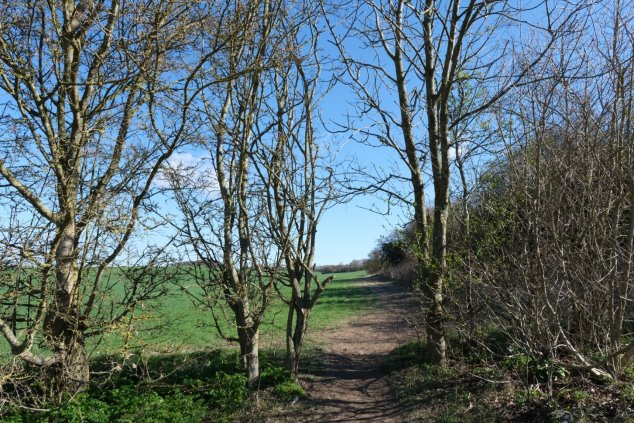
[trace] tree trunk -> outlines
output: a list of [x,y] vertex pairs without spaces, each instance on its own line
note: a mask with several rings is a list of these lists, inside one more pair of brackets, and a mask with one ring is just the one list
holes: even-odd
[[252,390],[258,387],[260,375],[259,360],[259,328],[255,327],[244,319],[242,323],[244,324],[239,323],[238,331],[238,335],[243,366],[248,379],[248,387]]
[[287,368],[291,373],[294,377],[296,375],[295,370],[297,366],[296,364],[298,361],[298,355],[296,351],[296,347],[293,336],[294,330],[294,322],[295,308],[294,304],[290,304],[289,306],[287,322],[286,331],[286,362]]
[[427,337],[429,348],[429,359],[431,363],[437,364],[443,366],[447,366],[447,357],[445,333],[443,318],[444,314],[443,303],[444,276],[446,267],[446,235],[447,207],[439,208],[437,200],[434,219],[432,243],[432,266],[428,273],[427,290],[426,296],[428,300],[428,310],[426,318],[426,325]]
[[427,336],[429,347],[429,356],[430,362],[442,366],[447,366],[447,357],[444,324],[443,296],[444,280],[446,272],[447,234],[447,222],[449,210],[448,192],[449,188],[449,169],[448,146],[446,129],[448,123],[442,114],[440,121],[440,136],[430,130],[432,165],[435,195],[434,202],[434,216],[431,255],[431,268],[428,274],[426,298],[428,302],[428,309],[426,321]]
[[[308,324],[308,320],[311,310],[307,308],[297,307],[294,305],[289,305],[289,315],[287,325],[287,330],[286,334],[287,340],[287,353],[286,358],[287,368],[295,380],[297,380],[299,372],[299,365],[302,347],[303,347],[304,336],[306,332]],[[295,321],[294,316],[297,316]]]
[[57,319],[51,329],[51,337],[57,341],[55,352],[59,355],[59,360],[52,368],[52,386],[53,392],[59,395],[65,392],[73,392],[85,389],[90,381],[89,362],[84,343],[83,335],[73,328],[72,318],[76,320],[74,313],[67,319]]
[[90,379],[89,368],[89,363],[86,351],[80,310],[77,289],[78,274],[75,259],[75,226],[72,222],[62,230],[59,243],[56,252],[56,272],[57,290],[45,323],[47,340],[58,357],[58,362],[53,368],[53,381],[56,392],[72,391],[82,389],[88,384]]
[[434,270],[430,272],[429,285],[429,292],[428,297],[431,298],[426,318],[426,326],[427,340],[429,348],[429,362],[439,365],[443,367],[447,365],[447,354],[445,334],[443,318],[443,300],[442,289],[444,281],[441,272]]

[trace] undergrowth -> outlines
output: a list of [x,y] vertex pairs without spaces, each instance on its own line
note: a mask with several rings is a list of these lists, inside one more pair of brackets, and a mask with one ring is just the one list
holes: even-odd
[[[634,417],[634,369],[623,376],[620,382],[602,383],[591,380],[583,374],[571,372],[542,360],[536,360],[519,353],[511,354],[505,340],[496,334],[492,334],[486,338],[489,344],[483,349],[465,347],[455,340],[452,344],[451,364],[445,368],[427,363],[427,344],[416,342],[406,344],[394,350],[384,362],[383,367],[388,374],[388,383],[395,398],[408,416],[408,422],[552,422],[566,421],[564,416],[571,416],[575,422],[633,422]],[[548,371],[553,373],[553,389],[549,396],[546,380]]]
[[[67,423],[107,423],[111,422],[132,423],[186,423],[235,421],[237,413],[242,413],[250,406],[250,398],[256,394],[247,390],[247,378],[242,373],[238,353],[221,350],[208,352],[146,357],[134,357],[123,364],[113,366],[116,357],[103,358],[92,366],[95,372],[103,375],[94,379],[90,387],[82,393],[66,397],[60,405],[51,404],[43,411],[32,410],[22,407],[5,409],[1,418],[3,422]],[[282,368],[277,360],[263,352],[261,364],[260,392],[267,392],[271,401],[285,402],[305,395],[303,389],[293,381],[289,372]]]

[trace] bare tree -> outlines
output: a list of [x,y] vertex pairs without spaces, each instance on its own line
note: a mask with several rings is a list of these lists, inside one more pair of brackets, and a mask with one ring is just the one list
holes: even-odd
[[[173,168],[172,178],[176,199],[184,215],[182,234],[197,263],[190,268],[201,291],[189,293],[193,300],[212,314],[216,328],[226,340],[238,341],[250,387],[257,387],[259,376],[259,328],[276,291],[288,303],[287,340],[289,370],[297,374],[300,354],[311,311],[329,280],[320,281],[313,270],[317,225],[329,201],[332,188],[330,181],[331,171],[321,167],[313,120],[318,96],[320,69],[317,44],[319,39],[317,6],[302,2],[269,1],[252,3],[243,13],[251,18],[246,27],[249,35],[233,45],[225,55],[231,71],[242,76],[201,94],[198,112],[201,123],[200,147],[208,153],[210,168],[207,176],[198,181],[187,177],[187,168]],[[237,337],[222,327],[227,319],[233,324]]]
[[[452,130],[467,120],[486,111],[514,87],[521,83],[529,70],[538,63],[575,14],[565,8],[554,9],[546,2],[535,5],[547,22],[544,28],[524,22],[535,31],[542,31],[543,39],[534,44],[539,46],[523,63],[511,64],[505,60],[517,46],[522,7],[510,1],[401,1],[371,1],[350,2],[339,26],[331,21],[331,31],[344,62],[345,77],[340,80],[357,94],[360,103],[356,136],[362,142],[391,149],[405,168],[406,176],[395,174],[374,176],[370,189],[404,201],[412,208],[416,236],[415,249],[419,258],[419,284],[427,310],[426,325],[431,361],[443,365],[447,363],[443,305],[443,294],[447,269],[447,227],[453,144],[450,134]],[[467,79],[482,87],[484,95],[455,114],[450,113],[450,104],[460,82]],[[434,193],[432,226],[430,230],[425,211],[425,173],[429,164]],[[390,181],[405,182],[406,190],[399,193],[389,186]]]
[[284,63],[277,67],[274,75],[275,101],[272,112],[275,112],[275,136],[271,143],[257,152],[257,167],[267,194],[267,226],[271,235],[271,240],[281,252],[284,270],[278,284],[290,288],[290,296],[279,285],[277,291],[289,307],[286,328],[287,367],[296,378],[298,374],[301,352],[311,313],[318,300],[332,277],[321,280],[314,270],[315,245],[318,225],[321,218],[334,196],[332,181],[333,168],[324,164],[326,158],[319,150],[314,123],[314,117],[317,101],[320,67],[318,52],[319,30],[316,25],[317,10],[307,5],[299,22],[285,22],[283,31],[286,35],[285,50],[290,53]]
[[[259,378],[259,330],[266,311],[273,297],[273,285],[278,278],[281,256],[278,249],[273,245],[266,230],[267,204],[262,185],[257,179],[256,167],[260,165],[255,153],[261,146],[264,134],[255,130],[258,124],[264,125],[269,116],[263,104],[270,88],[269,70],[277,64],[284,53],[280,23],[287,12],[284,1],[268,1],[236,5],[236,19],[229,24],[233,29],[242,31],[242,36],[228,48],[223,57],[227,65],[227,72],[240,76],[210,89],[203,89],[197,105],[197,118],[200,122],[200,148],[207,152],[211,170],[207,179],[196,181],[186,177],[186,169],[173,168],[171,178],[176,200],[184,216],[182,234],[197,263],[192,269],[201,294],[190,292],[192,299],[211,313],[218,331],[225,339],[238,342],[250,388],[256,388]],[[228,320],[233,323],[237,336],[225,332],[222,322]]]
[[[89,381],[89,364],[85,346],[85,335],[102,331],[92,326],[101,307],[102,291],[111,287],[105,276],[132,236],[155,177],[165,160],[187,139],[190,129],[186,114],[195,91],[191,86],[192,79],[223,45],[224,35],[205,46],[205,53],[191,47],[193,42],[204,37],[194,34],[204,26],[211,39],[220,34],[223,13],[212,16],[215,7],[169,0],[156,2],[86,1],[26,1],[4,2],[0,8],[0,101],[2,106],[0,149],[0,174],[3,180],[3,212],[13,210],[3,222],[3,254],[22,266],[22,274],[29,281],[24,292],[6,291],[3,295],[24,295],[30,299],[28,318],[19,325],[12,324],[6,308],[1,311],[0,328],[14,355],[32,364],[51,368],[57,392],[83,386]],[[125,304],[112,316],[115,320],[132,311],[136,303],[147,295],[138,286],[124,295]],[[42,339],[54,355],[37,355],[31,348]],[[190,52],[192,60],[182,60],[176,52]],[[170,120],[164,117],[171,108]]]

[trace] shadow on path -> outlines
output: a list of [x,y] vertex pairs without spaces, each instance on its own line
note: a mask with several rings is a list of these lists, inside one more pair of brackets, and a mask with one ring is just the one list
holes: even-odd
[[303,370],[305,374],[302,381],[307,389],[309,397],[304,404],[305,412],[299,414],[303,420],[312,422],[391,421],[390,418],[398,414],[399,409],[389,393],[380,366],[385,357],[385,354],[366,354],[350,355],[331,353],[325,353],[310,367]]
[[285,412],[271,417],[266,421],[273,422],[297,421],[303,422],[401,422],[399,406],[390,394],[381,365],[391,350],[416,337],[410,321],[416,306],[411,296],[403,287],[376,277],[368,277],[359,282],[371,289],[378,297],[376,310],[372,313],[354,318],[336,330],[313,332],[310,337],[323,347],[324,351],[313,357],[306,357],[301,370],[302,375],[300,379],[309,397]]

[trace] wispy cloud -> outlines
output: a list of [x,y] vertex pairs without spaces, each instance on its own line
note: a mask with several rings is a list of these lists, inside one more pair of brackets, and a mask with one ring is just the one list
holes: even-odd
[[156,180],[156,186],[160,188],[169,189],[173,188],[175,183],[184,188],[201,190],[210,193],[217,193],[219,188],[216,173],[211,163],[211,158],[203,156],[197,156],[190,152],[182,152],[173,154],[163,167]]

